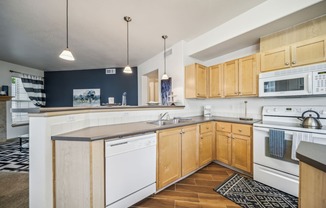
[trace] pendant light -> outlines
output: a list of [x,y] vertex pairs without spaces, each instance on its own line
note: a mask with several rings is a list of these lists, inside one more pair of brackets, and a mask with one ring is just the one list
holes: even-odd
[[68,42],[68,0],[66,0],[66,49],[62,51],[62,53],[58,56],[62,59],[64,59],[70,61],[74,61],[75,59],[70,50],[69,51]]
[[169,77],[166,73],[166,40],[168,37],[167,35],[163,35],[162,37],[164,40],[164,73],[161,79],[162,80],[168,80],[169,78]]
[[133,19],[129,18],[131,17],[125,16],[124,19],[127,23],[127,65],[124,69],[123,71],[124,73],[128,73],[128,74],[132,73],[131,67],[129,65],[129,22]]

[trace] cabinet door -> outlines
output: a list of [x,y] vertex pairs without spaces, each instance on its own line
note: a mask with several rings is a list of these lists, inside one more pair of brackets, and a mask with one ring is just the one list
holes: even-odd
[[206,67],[202,65],[196,64],[196,91],[197,97],[201,97],[206,98],[207,96],[207,67]]
[[196,125],[192,126],[182,128],[182,132],[184,132],[182,135],[182,151],[181,149],[182,156],[181,154],[182,162],[182,176],[183,176],[195,170],[199,167],[198,162],[198,138]]
[[181,177],[181,129],[172,129],[170,130],[166,130],[158,132],[157,155],[157,181],[158,181],[157,185],[157,189],[160,189],[166,186],[175,181]]
[[224,90],[224,94],[226,97],[229,96],[237,96],[238,94],[238,60],[235,60],[231,61],[224,63],[223,68],[223,74]]
[[292,67],[321,62],[326,61],[326,45],[325,40],[326,42],[326,36],[321,36],[323,37],[318,37],[304,41],[299,42],[291,45],[291,53],[292,61],[291,63]]
[[221,132],[217,131],[216,134],[216,142],[215,140],[216,145],[215,150],[216,148],[216,156],[217,160],[226,164],[231,164],[231,146],[230,139],[231,141],[230,133]]
[[201,166],[206,164],[212,161],[213,157],[212,158],[213,148],[212,146],[213,142],[213,134],[211,133],[207,133],[200,135],[199,142],[199,165]]
[[290,66],[290,48],[289,46],[286,46],[282,47],[263,52],[261,54],[261,71],[263,72],[276,70],[280,69],[289,68]]
[[245,171],[251,173],[252,161],[251,141],[251,137],[233,134],[232,141],[232,163],[231,165],[237,168]]
[[257,55],[253,55],[239,59],[239,95],[247,96],[250,95],[257,95],[257,84],[258,80],[257,65]]
[[222,74],[223,72],[223,64],[217,64],[219,65],[215,65],[209,68],[209,97],[213,98],[214,97],[222,97],[223,95],[223,88],[222,90],[223,84]]

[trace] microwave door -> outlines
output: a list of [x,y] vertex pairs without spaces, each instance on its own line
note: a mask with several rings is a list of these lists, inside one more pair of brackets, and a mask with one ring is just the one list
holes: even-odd
[[278,96],[296,96],[307,95],[311,94],[311,87],[308,85],[311,85],[310,81],[311,77],[308,72],[303,74],[290,75],[282,76],[277,76],[259,79],[259,96],[261,97]]

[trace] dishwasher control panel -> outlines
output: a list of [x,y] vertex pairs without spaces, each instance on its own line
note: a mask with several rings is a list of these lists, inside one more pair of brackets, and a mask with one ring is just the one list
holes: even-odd
[[114,155],[136,150],[156,145],[156,136],[155,132],[150,134],[138,135],[125,138],[123,138],[115,140],[108,140],[106,141],[105,150],[106,157],[112,156]]

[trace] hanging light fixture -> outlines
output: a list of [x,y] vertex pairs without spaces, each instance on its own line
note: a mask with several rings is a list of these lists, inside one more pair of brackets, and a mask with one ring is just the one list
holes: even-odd
[[169,78],[169,77],[166,73],[166,40],[168,37],[167,35],[163,35],[162,37],[164,40],[164,73],[161,79],[164,80],[168,80]]
[[130,17],[126,16],[125,15],[124,19],[127,23],[127,65],[124,69],[123,72],[126,73],[130,73],[128,74],[132,73],[131,67],[129,65],[129,23],[132,19]]
[[62,51],[62,52],[59,56],[60,58],[70,61],[74,61],[75,59],[70,50],[69,51],[68,42],[68,0],[66,0],[66,49]]

